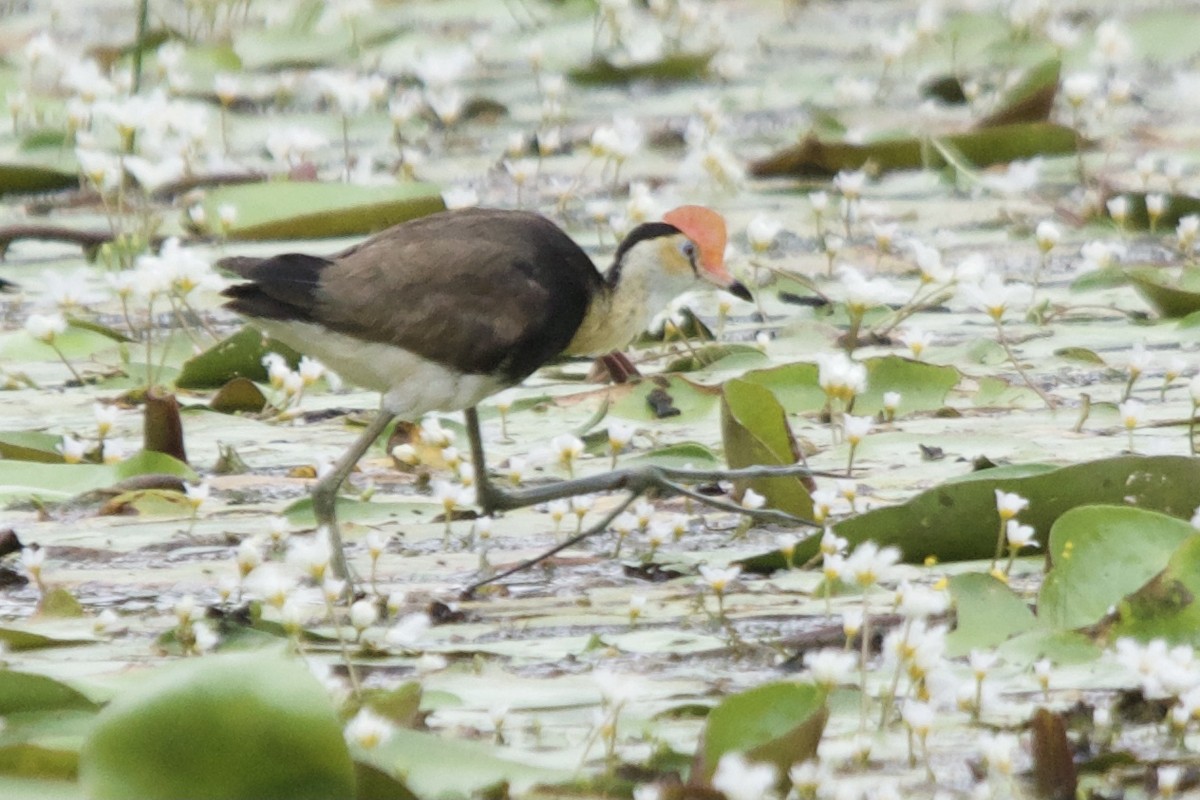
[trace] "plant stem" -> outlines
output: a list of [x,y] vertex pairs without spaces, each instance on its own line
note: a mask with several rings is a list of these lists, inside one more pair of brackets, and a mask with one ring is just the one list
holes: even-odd
[[1052,397],[1034,383],[1022,367],[1011,348],[1004,333],[1003,324],[1000,319],[995,319],[999,343],[1005,352],[1008,359],[1025,384],[1039,396],[1051,411],[1058,406]]

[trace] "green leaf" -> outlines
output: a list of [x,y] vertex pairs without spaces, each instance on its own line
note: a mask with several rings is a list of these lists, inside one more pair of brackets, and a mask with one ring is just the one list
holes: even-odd
[[92,799],[140,797],[144,800],[187,798],[344,798],[354,796],[354,770],[340,724],[324,690],[302,661],[262,653],[212,656],[177,663],[150,674],[141,686],[118,697],[101,713],[81,755],[81,782]]
[[78,753],[72,750],[50,748],[30,743],[16,743],[0,747],[0,774],[56,780],[75,780],[78,772]]
[[947,636],[947,654],[953,656],[962,656],[974,649],[993,648],[1015,635],[1034,628],[1038,621],[1026,602],[1003,583],[990,575],[979,573],[966,573],[950,578],[949,585],[956,612],[955,630]]
[[31,461],[45,463],[64,463],[61,453],[56,449],[62,441],[62,437],[38,431],[0,431],[0,458],[23,461]]
[[814,684],[795,682],[775,682],[727,697],[709,713],[697,755],[697,767],[701,780],[710,781],[722,756],[731,752],[741,752],[750,760],[770,763],[776,766],[780,775],[786,775],[792,765],[814,757],[829,714],[826,702],[826,693]]
[[976,124],[976,129],[1020,123],[1042,122],[1048,119],[1057,93],[1062,65],[1058,57],[1043,61],[1029,69],[1015,85],[1006,92],[999,102],[997,110],[986,116]]
[[263,411],[267,404],[266,397],[254,382],[244,377],[235,377],[220,388],[209,402],[212,409],[221,413],[231,414],[240,412],[259,413]]
[[[897,356],[870,357],[862,362],[868,373],[868,390],[856,399],[854,409],[856,414],[875,414],[883,409],[883,395],[890,391],[901,392],[901,413],[936,410],[945,405],[947,395],[959,382],[961,374],[955,367],[936,365]],[[797,362],[776,367],[748,372],[740,379],[770,388],[789,414],[821,410],[826,405],[826,396],[818,383],[818,366],[814,363]]]
[[1171,556],[1165,568],[1145,585],[1118,603],[1116,619],[1108,631],[1110,641],[1128,636],[1145,641],[1161,638],[1172,644],[1200,644],[1200,605],[1195,601],[1200,592],[1200,535],[1191,535],[1184,540]]
[[194,481],[198,477],[187,465],[165,454],[146,451],[140,451],[129,458],[114,465],[100,464],[49,464],[0,460],[0,498],[32,496],[63,499],[92,490],[108,487],[123,480],[145,474],[168,474]]
[[93,643],[96,638],[89,636],[52,636],[33,630],[17,627],[10,626],[0,628],[0,643],[11,652],[15,652],[52,647],[72,646]]
[[1194,269],[1186,270],[1180,275],[1178,283],[1167,283],[1161,270],[1149,269],[1131,269],[1126,272],[1129,281],[1142,296],[1161,316],[1171,319],[1182,318],[1200,310],[1200,270]]
[[[784,410],[770,390],[762,386],[742,380],[731,380],[723,386],[721,413],[722,421],[722,437],[727,463],[734,469],[759,465],[791,465],[797,463],[799,456]],[[758,479],[738,482],[737,496],[750,488],[766,498],[767,506],[807,519],[812,518],[812,500],[802,478],[798,476]]]
[[629,384],[614,387],[610,390],[614,398],[623,392],[610,408],[609,413],[623,418],[660,424],[665,422],[680,423],[694,422],[707,416],[716,405],[720,392],[719,388],[705,386],[691,382],[679,376],[655,376]]
[[175,381],[177,388],[196,389],[216,389],[239,377],[263,383],[268,380],[267,370],[261,361],[268,352],[275,352],[284,357],[294,369],[298,363],[300,355],[283,343],[266,338],[257,328],[247,325],[234,334],[186,361]]
[[620,464],[624,466],[639,466],[651,464],[664,467],[676,468],[714,469],[720,466],[720,460],[711,449],[697,442],[683,442],[676,444],[637,454],[621,459]]
[[376,232],[396,224],[444,210],[445,206],[438,188],[426,183],[404,183],[393,186],[364,186],[352,184],[285,181],[273,181],[265,183],[222,186],[207,193],[204,204],[209,219],[219,219],[217,209],[225,204],[236,208],[236,222],[226,233],[233,240],[310,239],[360,235]]
[[1054,524],[1050,532],[1048,550],[1054,566],[1047,576],[1039,592],[1038,617],[1044,624],[1070,629],[1092,624],[1104,617],[1124,596],[1136,590],[1162,571],[1181,542],[1196,534],[1189,522],[1152,511],[1122,506],[1084,506],[1067,511]]
[[624,64],[618,64],[598,56],[588,65],[570,70],[568,74],[571,80],[582,85],[620,85],[644,80],[662,83],[698,80],[703,77],[715,52],[707,51],[699,53],[675,53],[653,61]]
[[53,167],[35,163],[0,162],[0,196],[12,193],[18,194],[53,191],[79,186],[79,178],[76,173]]
[[460,740],[445,740],[430,733],[398,729],[387,741],[368,753],[359,754],[361,759],[394,777],[402,777],[408,788],[420,798],[473,796],[488,788],[508,783],[515,794],[535,785],[563,782],[575,775],[572,770],[558,770],[519,762],[502,755],[504,751],[480,743]]
[[[905,561],[918,564],[931,555],[943,562],[990,558],[994,552],[999,523],[994,491],[1016,492],[1031,501],[1019,519],[1035,528],[1043,547],[1053,522],[1074,506],[1113,504],[1158,511],[1184,519],[1190,518],[1196,503],[1193,487],[1200,485],[1200,459],[1175,456],[1124,456],[1076,464],[1021,477],[994,476],[992,469],[976,472],[928,490],[899,505],[875,509],[835,524],[835,531],[854,545],[869,539],[900,548]],[[812,539],[796,546],[795,563],[803,563],[817,553],[818,542]]]
[[[749,170],[754,176],[831,177],[840,171],[860,169],[869,163],[880,173],[899,170],[939,169],[948,165],[946,157],[929,144],[931,140],[915,136],[888,139],[862,144],[843,141],[826,142],[811,135],[802,142],[751,164]],[[975,167],[983,167],[1031,158],[1038,155],[1063,155],[1076,152],[1082,138],[1071,128],[1047,122],[1034,122],[993,127],[936,138],[937,142]]]
[[94,702],[72,687],[45,676],[0,668],[0,717],[25,712],[75,710],[93,711],[99,708]]

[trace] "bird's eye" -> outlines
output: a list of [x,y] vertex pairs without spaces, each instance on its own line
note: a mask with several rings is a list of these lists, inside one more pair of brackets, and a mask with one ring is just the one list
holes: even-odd
[[681,254],[685,256],[690,261],[694,261],[696,256],[696,246],[691,240],[684,240],[679,247]]

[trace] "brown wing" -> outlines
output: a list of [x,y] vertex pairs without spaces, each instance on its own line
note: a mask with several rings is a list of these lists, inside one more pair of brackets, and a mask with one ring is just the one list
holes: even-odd
[[551,221],[529,212],[469,209],[433,215],[399,225],[328,259],[288,254],[252,264],[232,259],[224,265],[251,279],[254,284],[230,288],[228,306],[247,315],[314,322],[360,339],[391,344],[467,373],[499,373],[516,382],[564,350],[582,321],[591,297],[599,290],[603,280],[585,253]]

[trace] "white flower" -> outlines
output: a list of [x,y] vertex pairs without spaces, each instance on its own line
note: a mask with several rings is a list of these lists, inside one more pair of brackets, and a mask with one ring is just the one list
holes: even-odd
[[770,249],[776,238],[782,229],[782,224],[775,219],[759,214],[754,217],[747,227],[747,237],[754,253],[763,253]]
[[551,447],[559,462],[568,472],[572,471],[574,462],[584,452],[584,443],[576,436],[569,434],[563,434],[552,438]]
[[847,414],[843,416],[843,429],[846,440],[853,446],[859,444],[866,435],[870,432],[872,425],[872,418],[869,416],[856,416]]
[[934,712],[932,706],[924,702],[909,700],[904,705],[901,712],[902,719],[907,727],[920,737],[926,736],[931,729],[934,718]]
[[1160,193],[1152,193],[1145,196],[1145,201],[1148,215],[1153,219],[1160,217],[1165,212],[1167,205],[1167,197]]
[[332,556],[331,546],[324,528],[321,528],[310,538],[298,538],[293,536],[290,540],[286,560],[311,577],[319,584],[323,582],[327,570]]
[[811,192],[807,196],[808,200],[814,212],[818,214],[822,214],[827,210],[829,202],[829,197],[826,191]]
[[803,662],[814,682],[828,689],[845,683],[854,673],[858,665],[857,655],[853,652],[834,648],[828,648],[805,653]]
[[893,391],[889,391],[884,393],[882,400],[884,409],[890,414],[894,414],[900,404],[902,397],[901,393]]
[[186,497],[189,503],[194,509],[198,509],[210,496],[210,486],[205,480],[197,484],[184,483],[184,487]]
[[1029,505],[1029,500],[1015,493],[1007,493],[996,488],[995,493],[997,509],[1002,520],[1008,520],[1013,518]]
[[815,357],[818,365],[818,384],[828,396],[848,401],[867,389],[867,372],[865,366],[850,359],[844,352],[839,351],[831,354],[819,353]]
[[874,541],[861,542],[846,560],[845,571],[862,587],[868,587],[883,580],[891,569],[900,560],[900,550],[891,546],[880,548]]
[[1025,302],[1031,297],[1031,288],[1025,284],[1005,284],[998,274],[989,271],[978,283],[965,282],[960,284],[959,293],[968,304],[986,313],[998,322],[1013,305]]
[[617,453],[624,449],[630,441],[636,430],[635,426],[629,423],[616,419],[611,419],[608,425],[608,433],[609,445],[612,452]]
[[1127,363],[1127,369],[1133,379],[1139,376],[1144,372],[1153,364],[1154,358],[1153,353],[1147,351],[1142,343],[1135,343],[1131,348]]
[[897,610],[903,616],[909,619],[923,619],[944,613],[949,607],[950,598],[948,592],[932,588],[912,585],[905,582],[900,585],[897,590],[898,598]]
[[349,615],[351,624],[359,634],[376,623],[379,618],[379,609],[373,600],[367,599],[355,601],[351,606]]
[[729,800],[761,800],[775,796],[774,788],[779,776],[773,764],[758,762],[750,762],[739,752],[730,752],[722,756],[712,779],[712,786],[723,794]]
[[853,200],[859,198],[865,185],[867,177],[865,171],[841,171],[833,178],[833,185],[836,190],[849,200]]
[[1131,430],[1137,427],[1138,423],[1144,412],[1144,403],[1135,399],[1130,399],[1118,404],[1118,411],[1124,425],[1127,429]]
[[1015,768],[1014,759],[1019,742],[1015,735],[1007,733],[1000,733],[984,736],[981,742],[980,750],[987,767],[989,773],[1007,777],[1012,775]]
[[758,493],[751,488],[747,488],[744,493],[741,502],[742,507],[748,510],[756,510],[762,508],[766,502],[766,498],[762,495]]
[[740,575],[741,567],[736,565],[726,568],[719,568],[706,565],[700,565],[699,570],[702,579],[716,594],[723,594],[731,583]]
[[413,613],[401,618],[387,633],[385,638],[388,643],[403,649],[415,649],[432,624],[431,618],[426,613]]
[[848,266],[841,266],[838,271],[843,300],[853,313],[860,314],[869,309],[890,302],[895,294],[895,289],[888,279],[879,277],[867,279],[858,270]]
[[448,516],[452,514],[456,508],[463,507],[470,505],[473,499],[473,495],[467,487],[447,481],[441,480],[434,482],[432,489],[434,499],[443,507],[444,513]]
[[968,663],[974,678],[978,681],[983,680],[999,659],[998,654],[994,651],[989,650],[973,649],[968,656]]
[[1042,220],[1037,226],[1035,234],[1035,238],[1039,248],[1043,253],[1048,252],[1054,248],[1061,239],[1061,231],[1055,223],[1047,220]]
[[1035,538],[1036,530],[1031,526],[1021,524],[1017,519],[1009,519],[1006,524],[1006,539],[1009,547],[1015,550],[1019,550],[1028,546],[1037,547],[1038,544]]
[[908,327],[901,330],[898,335],[899,340],[908,347],[914,358],[920,359],[922,354],[925,350],[933,341],[933,334],[915,327]]
[[347,725],[344,730],[344,735],[347,742],[367,750],[374,749],[388,740],[394,732],[394,725],[387,719],[377,714],[367,707],[363,707]]
[[1068,76],[1062,80],[1062,91],[1071,106],[1079,108],[1092,96],[1097,92],[1099,85],[1099,78],[1093,73],[1077,73]]
[[193,624],[193,638],[195,650],[199,653],[205,653],[211,651],[219,642],[219,636],[207,623],[201,622],[197,622]]
[[56,312],[51,314],[45,315],[33,313],[28,316],[25,322],[24,328],[32,337],[47,344],[51,344],[57,336],[65,332],[68,324],[62,314]]
[[1112,219],[1121,225],[1128,217],[1129,209],[1129,201],[1126,196],[1122,195],[1109,199],[1106,203],[1106,207]]
[[84,458],[86,446],[84,442],[69,435],[64,435],[56,448],[62,456],[64,461],[69,464],[76,464],[81,462]]

